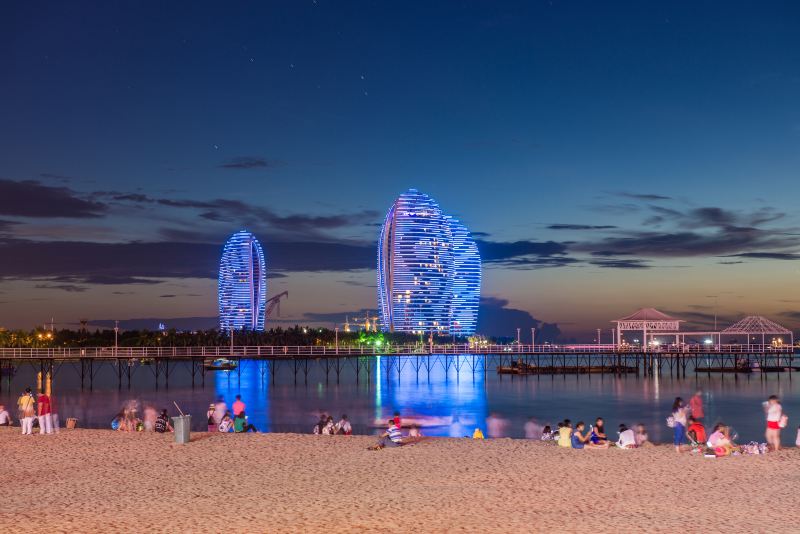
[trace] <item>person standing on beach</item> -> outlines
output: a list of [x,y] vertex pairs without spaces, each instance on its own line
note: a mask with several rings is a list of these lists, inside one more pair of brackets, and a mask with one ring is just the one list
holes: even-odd
[[21,426],[23,435],[28,435],[32,434],[33,420],[35,416],[35,400],[30,388],[26,388],[25,392],[18,399],[17,404],[19,409]]
[[246,407],[245,403],[241,399],[241,395],[235,395],[235,401],[232,406],[234,417],[235,417],[244,412]]
[[781,424],[783,421],[783,417],[782,407],[777,396],[773,395],[762,405],[766,413],[767,423],[767,427],[765,433],[765,437],[768,445],[775,451],[780,450],[780,440]]
[[674,438],[673,442],[677,452],[682,452],[686,438],[687,418],[687,414],[688,408],[682,398],[677,397],[673,403],[672,412]]
[[52,415],[50,399],[46,393],[41,393],[37,399],[38,417],[40,430],[40,434],[52,434]]
[[704,415],[704,411],[702,395],[702,390],[698,389],[695,393],[691,398],[689,404],[690,409],[692,417],[697,421],[702,422]]

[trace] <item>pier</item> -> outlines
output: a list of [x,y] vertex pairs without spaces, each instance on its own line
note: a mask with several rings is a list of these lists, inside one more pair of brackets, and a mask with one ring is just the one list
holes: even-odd
[[[315,368],[325,373],[326,380],[339,382],[345,372],[354,373],[357,382],[364,378],[369,380],[377,368],[388,379],[407,368],[414,371],[417,379],[429,377],[436,365],[445,371],[492,372],[515,375],[599,373],[649,375],[660,374],[715,373],[790,372],[800,370],[794,363],[794,347],[786,345],[697,344],[642,346],[607,344],[562,345],[487,344],[483,345],[454,344],[379,346],[238,346],[174,347],[0,348],[0,379],[0,387],[10,387],[15,368],[30,365],[43,376],[54,377],[63,372],[75,371],[80,378],[82,388],[93,389],[95,376],[100,369],[110,366],[116,370],[119,388],[130,388],[132,375],[138,371],[153,374],[156,388],[169,386],[171,377],[176,371],[189,373],[192,387],[204,387],[207,373],[209,363],[220,359],[234,362],[231,375],[240,379],[243,368],[254,365],[263,380],[270,376],[274,382],[277,372],[291,372],[295,381],[307,383],[309,374]],[[525,371],[507,373],[514,368]]]

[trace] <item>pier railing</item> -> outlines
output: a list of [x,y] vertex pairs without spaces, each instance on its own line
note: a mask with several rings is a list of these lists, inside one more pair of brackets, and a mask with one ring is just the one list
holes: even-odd
[[602,344],[572,345],[539,344],[486,345],[438,344],[434,345],[389,345],[378,347],[372,345],[352,346],[270,346],[146,347],[22,348],[0,348],[0,359],[54,359],[63,360],[128,358],[133,359],[169,358],[173,359],[218,358],[288,359],[301,358],[363,356],[466,354],[476,355],[589,354],[661,354],[665,355],[688,354],[791,354],[795,349],[791,346],[730,344],[716,345],[700,344],[662,345],[645,349],[639,346]]

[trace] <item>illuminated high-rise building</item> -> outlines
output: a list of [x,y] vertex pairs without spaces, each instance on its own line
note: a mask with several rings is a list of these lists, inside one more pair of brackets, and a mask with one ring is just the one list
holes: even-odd
[[453,265],[451,288],[450,317],[450,333],[457,335],[470,335],[476,331],[478,310],[480,298],[481,278],[481,260],[476,243],[466,227],[456,219],[447,216],[450,228]]
[[378,246],[378,264],[377,268],[378,302],[382,328],[387,331],[468,335],[474,333],[477,321],[477,304],[479,299],[481,266],[476,244],[466,228],[457,221],[443,214],[437,203],[430,196],[411,189],[399,196],[388,212],[381,230]]
[[266,263],[262,247],[256,238],[249,232],[242,230],[232,235],[225,244],[220,262],[218,285],[218,299],[220,327],[221,331],[238,330],[263,331],[265,326],[266,298],[267,287],[266,280]]

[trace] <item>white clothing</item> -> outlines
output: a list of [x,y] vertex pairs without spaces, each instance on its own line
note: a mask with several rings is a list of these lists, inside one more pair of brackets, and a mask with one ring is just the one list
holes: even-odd
[[10,416],[8,411],[7,410],[4,410],[0,411],[0,425],[10,424]]
[[798,428],[796,440],[796,446],[799,447],[800,447],[800,428]]
[[31,416],[27,417],[23,417],[21,420],[21,427],[23,435],[28,434],[28,435],[32,434],[32,430],[34,417]]
[[336,426],[336,430],[337,434],[340,431],[346,434],[348,434],[352,433],[352,428],[350,422],[347,420],[342,419]]
[[40,434],[52,434],[52,414],[45,414],[38,416],[40,430]]
[[779,422],[781,418],[782,414],[782,407],[780,403],[773,404],[768,404],[767,411],[767,422]]
[[224,401],[216,402],[213,416],[214,418],[214,422],[219,425],[221,423],[224,416],[227,411],[227,406]]
[[687,413],[688,407],[682,406],[675,410],[672,415],[676,423],[681,423],[685,428],[687,425]]
[[636,440],[634,432],[632,429],[628,429],[619,434],[619,439],[617,445],[622,448],[627,448],[630,446],[636,446]]

